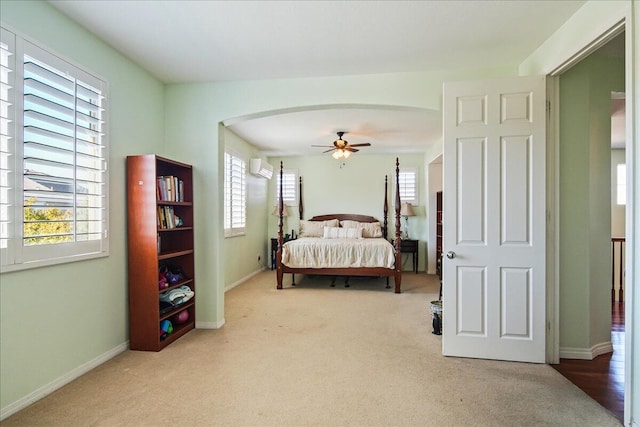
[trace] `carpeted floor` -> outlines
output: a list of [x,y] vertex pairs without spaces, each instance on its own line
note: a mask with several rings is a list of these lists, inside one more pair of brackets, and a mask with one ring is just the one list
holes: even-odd
[[437,299],[438,285],[436,277],[406,272],[403,279],[403,293],[398,295],[384,288],[384,279],[352,279],[347,289],[340,279],[332,289],[328,277],[304,277],[291,289],[289,276],[284,290],[275,290],[275,272],[266,271],[226,293],[226,325],[220,330],[194,330],[159,353],[127,351],[3,422],[3,426],[169,426],[542,426],[619,426],[617,419],[548,365],[531,364],[442,357],[440,336],[432,335],[429,301]]

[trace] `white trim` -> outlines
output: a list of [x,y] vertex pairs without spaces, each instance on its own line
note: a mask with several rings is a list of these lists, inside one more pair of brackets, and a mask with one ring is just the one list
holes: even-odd
[[16,271],[25,270],[62,264],[100,258],[109,257],[108,247],[105,252],[97,252],[84,254],[65,257],[34,261],[25,262],[17,264],[10,264],[2,266],[1,269],[0,274]]
[[592,354],[594,358],[603,354],[605,354],[610,353],[614,351],[613,348],[611,341],[606,341],[608,342],[603,342],[595,345],[591,347]]
[[53,381],[41,387],[29,394],[8,405],[0,410],[0,421],[5,419],[59,389],[95,368],[127,350],[129,347],[129,341],[126,341],[97,357],[77,367]]
[[595,345],[590,348],[583,348],[561,347],[560,350],[560,358],[567,359],[592,360],[596,357],[608,353],[613,352],[613,347],[611,342],[607,341]]
[[225,323],[225,319],[220,320],[222,321],[214,322],[200,322],[196,321],[196,329],[218,329],[222,328]]
[[224,291],[225,293],[230,290],[243,283],[260,273],[266,269],[267,268],[263,267],[258,270],[255,271],[233,283],[226,286],[225,285]]
[[610,28],[593,40],[588,44],[580,49],[572,56],[562,63],[548,74],[553,76],[560,75],[574,66],[588,56],[606,44],[618,35],[625,31],[625,20],[623,19],[615,23],[611,28]]
[[559,76],[547,76],[547,116],[546,189],[547,193],[546,198],[547,207],[546,216],[546,237],[547,241],[546,254],[547,269],[546,274],[546,301],[547,305],[546,312],[546,363],[559,364],[560,354],[560,294],[559,290],[560,264],[560,242],[559,225],[560,211],[559,188],[560,184],[559,149],[559,101]]

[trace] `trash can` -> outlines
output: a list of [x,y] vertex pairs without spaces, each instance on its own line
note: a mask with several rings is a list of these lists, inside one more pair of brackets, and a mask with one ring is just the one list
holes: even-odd
[[442,334],[442,300],[437,300],[435,301],[431,301],[430,305],[430,309],[432,314],[432,320],[433,334],[438,335]]

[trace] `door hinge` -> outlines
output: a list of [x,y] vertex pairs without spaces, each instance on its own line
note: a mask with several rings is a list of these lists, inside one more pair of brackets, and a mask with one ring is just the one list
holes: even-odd
[[546,100],[546,106],[545,104],[546,111],[549,115],[551,111],[551,104],[550,100]]

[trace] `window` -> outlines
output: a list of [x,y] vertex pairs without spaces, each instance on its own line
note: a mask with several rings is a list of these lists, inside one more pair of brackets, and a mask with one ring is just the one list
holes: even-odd
[[400,169],[398,177],[400,196],[401,202],[403,203],[407,202],[413,205],[418,205],[419,203],[418,197],[417,180],[417,169]]
[[[282,180],[283,184],[282,189],[283,199],[283,203],[290,206],[298,205],[297,192],[297,170],[283,170]],[[275,202],[277,207],[279,197],[280,185],[280,175],[278,172],[276,175]]]
[[106,123],[106,82],[2,28],[1,55],[1,96],[2,100],[0,203],[1,214],[0,229],[0,247],[3,271],[53,264],[108,255],[108,213]]
[[617,205],[626,205],[626,164],[617,164]]
[[225,236],[231,236],[244,234],[246,222],[246,161],[232,153],[225,152],[224,175],[224,220]]

